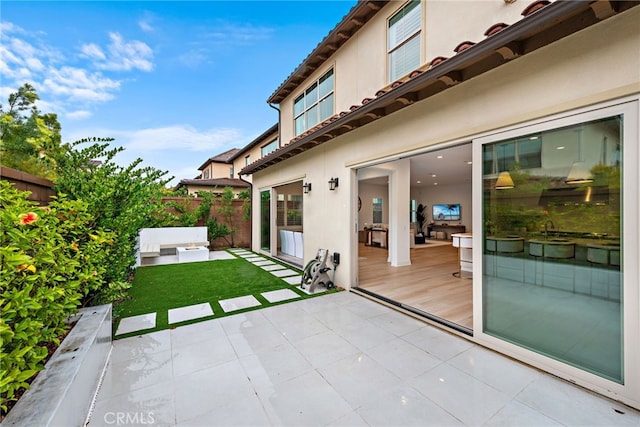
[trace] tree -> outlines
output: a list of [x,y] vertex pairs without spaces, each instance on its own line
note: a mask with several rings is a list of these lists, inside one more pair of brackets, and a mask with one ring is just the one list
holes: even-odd
[[36,175],[55,180],[55,159],[64,149],[61,144],[60,126],[56,114],[50,113],[43,114],[36,108],[35,103],[39,98],[34,87],[26,82],[18,91],[9,95],[7,109],[0,105],[0,161],[3,165]]
[[234,222],[235,207],[233,205],[234,195],[233,190],[229,187],[225,187],[221,196],[220,201],[220,205],[218,209],[218,213],[222,216],[229,231],[231,238],[231,242],[229,242],[232,247],[234,246],[234,235],[235,231]]
[[[173,178],[166,178],[166,172],[150,167],[140,167],[143,159],[138,159],[127,166],[119,166],[113,159],[123,148],[109,148],[110,138],[94,138],[68,144],[64,153],[56,158],[58,178],[54,189],[74,200],[82,200],[87,203],[89,212],[94,218],[96,228],[114,233],[114,247],[105,274],[106,283],[113,283],[126,281],[135,264],[135,258],[137,237],[141,228],[164,226],[173,220],[162,200],[165,185]],[[79,147],[87,143],[94,143],[84,148]],[[91,160],[102,159],[99,165]]]

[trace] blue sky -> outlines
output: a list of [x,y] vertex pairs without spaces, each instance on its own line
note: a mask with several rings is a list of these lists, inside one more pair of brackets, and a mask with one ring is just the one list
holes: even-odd
[[232,148],[241,148],[277,122],[277,113],[265,101],[353,6],[356,1],[204,1],[184,2],[162,1],[61,1],[2,1],[0,8],[0,103],[6,104],[8,95],[27,82],[33,85],[40,96],[39,110],[57,114],[61,124],[63,141],[70,142],[86,137],[114,137],[116,145],[126,148],[116,159],[124,165],[139,157],[144,160],[143,165],[165,170],[177,178],[170,183],[197,176],[197,169],[207,158]]

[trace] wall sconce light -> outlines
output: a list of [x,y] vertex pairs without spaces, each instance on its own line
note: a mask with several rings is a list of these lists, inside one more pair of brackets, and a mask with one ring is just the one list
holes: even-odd
[[332,191],[336,189],[339,185],[339,180],[337,177],[335,178],[332,177],[328,182],[329,184],[329,189]]
[[308,194],[311,191],[312,187],[311,183],[308,183],[308,182],[303,185],[303,190],[304,194]]
[[495,185],[495,189],[498,190],[511,189],[515,187],[514,183],[510,174],[509,171],[504,171],[499,174],[499,175]]

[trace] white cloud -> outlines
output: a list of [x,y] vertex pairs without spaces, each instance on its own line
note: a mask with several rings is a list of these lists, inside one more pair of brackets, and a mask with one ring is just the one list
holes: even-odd
[[215,31],[207,32],[205,35],[209,42],[216,44],[233,45],[248,45],[255,41],[269,39],[274,30],[272,28],[266,27],[258,27],[247,24],[240,24],[224,22],[221,22]]
[[[216,128],[204,130],[199,130],[189,125],[178,124],[170,126],[135,130],[128,130],[101,128],[97,129],[77,129],[65,135],[66,140],[76,140],[91,136],[112,137],[116,139],[115,144],[137,153],[157,153],[161,151],[189,152],[204,153],[203,161],[212,156],[234,147],[239,148],[243,147],[253,138],[245,135],[240,129],[226,128]],[[195,155],[200,159],[200,154]]]
[[[241,140],[241,134],[239,130],[223,128],[200,131],[190,126],[179,125],[165,127],[137,130],[125,136],[127,149],[143,152],[147,151],[170,150],[203,151],[202,152],[214,153],[222,147],[227,146]],[[238,144],[239,147],[245,144]]]
[[154,67],[153,60],[153,52],[151,48],[143,42],[137,40],[127,41],[118,33],[113,32],[109,34],[110,42],[105,51],[95,44],[84,44],[81,49],[84,55],[94,60],[94,65],[98,68],[103,70],[120,71],[130,71],[136,69],[143,71],[152,71]]
[[106,58],[105,54],[99,46],[93,43],[88,44],[84,44],[81,48],[82,53],[88,57],[94,59],[101,60],[105,60]]
[[51,69],[48,74],[49,77],[42,82],[43,86],[43,91],[51,93],[57,96],[63,96],[80,101],[104,102],[114,98],[113,92],[120,88],[120,82],[105,77],[99,73],[91,73],[84,69],[65,66],[59,69]]
[[82,110],[78,110],[74,111],[68,112],[65,114],[65,118],[67,118],[71,120],[80,120],[88,118],[92,116],[92,114],[90,111]]
[[141,20],[138,23],[140,29],[146,32],[153,32],[154,30],[154,29],[148,22]]
[[191,68],[196,68],[201,64],[206,62],[210,62],[207,51],[203,49],[192,49],[185,52],[178,57],[179,61],[183,64]]
[[19,26],[7,21],[3,22],[0,21],[0,33],[4,36],[8,34],[14,33],[21,34],[25,34],[26,32],[24,29]]
[[[121,81],[105,75],[104,71],[69,65],[70,61],[54,46],[49,45],[39,32],[29,32],[9,22],[2,22],[0,28],[0,72],[2,76],[2,93],[13,93],[26,82],[34,86],[41,98],[37,104],[41,111],[54,112],[63,117],[79,120],[90,116],[89,107],[93,104],[106,102],[114,99],[121,86]],[[132,48],[119,37],[115,37],[109,52],[118,52],[118,60],[125,62],[126,53],[133,55],[140,52],[148,57],[150,49],[133,44]],[[106,61],[108,55],[95,43],[87,43],[82,46],[83,55],[95,61]],[[130,70],[135,64],[121,66]],[[139,68],[148,68],[148,65],[143,63]],[[49,108],[42,108],[45,104]]]
[[40,73],[46,68],[40,58],[46,56],[46,52],[36,48],[31,44],[23,40],[9,36],[4,30],[0,39],[0,69],[5,79],[23,80],[32,79],[35,73]]
[[143,31],[149,33],[157,31],[154,24],[158,19],[157,15],[149,11],[145,11],[142,16],[138,21],[138,27]]
[[87,129],[63,130],[63,140],[67,142],[80,140],[89,137],[110,137],[115,138],[110,147],[122,147],[126,149],[117,155],[114,161],[123,166],[129,164],[137,158],[143,158],[143,166],[151,166],[159,170],[168,171],[168,177],[172,176],[176,178],[170,183],[176,185],[180,179],[193,178],[200,172],[196,169],[210,157],[233,148],[242,148],[253,138],[245,135],[240,129],[217,128],[204,130],[199,130],[191,126],[183,124],[177,124],[171,126],[145,129],[141,130],[122,130],[102,128]]

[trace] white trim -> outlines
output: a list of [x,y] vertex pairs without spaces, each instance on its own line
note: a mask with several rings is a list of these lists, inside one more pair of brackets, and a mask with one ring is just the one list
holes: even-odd
[[[482,211],[482,145],[530,133],[557,128],[621,114],[624,114],[623,143],[623,229],[625,234],[623,256],[623,359],[623,385],[486,334],[483,331],[482,280],[473,280],[473,310],[474,340],[479,343],[607,396],[638,408],[640,404],[640,336],[640,293],[638,289],[640,249],[639,202],[640,175],[637,167],[640,163],[639,134],[639,96],[631,96],[538,119],[486,133],[473,139],[473,178],[472,201],[476,211]],[[473,276],[482,279],[482,233],[474,233]],[[482,215],[473,215],[473,230],[482,230]]]

